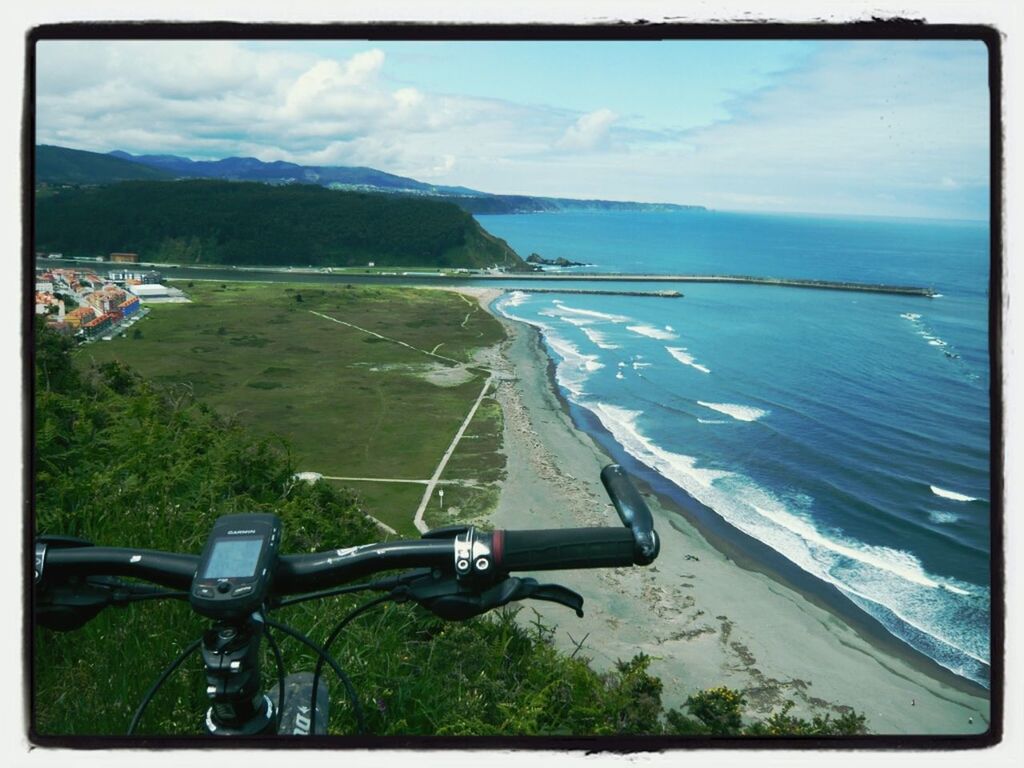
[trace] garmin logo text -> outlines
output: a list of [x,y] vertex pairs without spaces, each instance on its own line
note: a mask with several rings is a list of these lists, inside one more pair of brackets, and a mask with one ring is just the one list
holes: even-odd
[[254,534],[256,534],[256,532],[253,528],[249,530],[231,530],[227,532],[227,535]]

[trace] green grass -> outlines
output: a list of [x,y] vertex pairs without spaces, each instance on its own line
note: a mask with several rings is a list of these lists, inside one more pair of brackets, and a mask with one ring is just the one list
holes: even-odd
[[442,475],[442,480],[469,480],[468,484],[444,485],[444,509],[432,501],[425,514],[426,523],[431,527],[465,522],[486,526],[486,519],[497,504],[500,491],[500,483],[505,477],[505,457],[502,451],[503,416],[500,405],[493,397],[484,397],[457,450],[450,459]]
[[[429,479],[477,396],[487,374],[475,368],[462,369],[462,383],[431,383],[425,376],[431,367],[459,366],[316,315],[314,311],[421,349],[464,363],[471,361],[474,350],[498,342],[503,333],[498,322],[468,299],[448,291],[382,287],[337,287],[200,281],[181,285],[194,300],[190,304],[153,304],[151,316],[136,327],[142,334],[86,346],[77,352],[79,366],[120,360],[158,384],[182,387],[223,416],[232,417],[258,434],[282,436],[288,441],[298,468],[331,476]],[[505,459],[500,453],[500,407],[492,400],[486,400],[449,464],[445,477],[492,483],[501,477]],[[411,522],[422,487],[364,483],[358,488],[367,512],[407,535],[415,535]],[[493,504],[494,491],[472,502]]]
[[349,488],[357,494],[359,506],[365,512],[396,530],[399,536],[406,538],[417,538],[420,534],[412,522],[425,488],[423,484],[380,483],[349,481],[332,481],[328,482],[335,486]]

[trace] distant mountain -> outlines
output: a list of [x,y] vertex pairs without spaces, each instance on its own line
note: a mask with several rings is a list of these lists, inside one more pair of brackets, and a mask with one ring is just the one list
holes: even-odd
[[197,160],[171,155],[132,155],[117,149],[109,154],[115,157],[167,171],[181,178],[210,178],[278,183],[306,183],[337,188],[356,188],[369,191],[379,191],[438,196],[479,195],[486,194],[465,188],[433,185],[366,167],[322,166],[305,166],[282,161],[266,162],[250,157],[233,157],[217,160]]
[[448,199],[469,213],[490,214],[553,212],[576,210],[672,211],[704,209],[700,206],[530,196],[493,194],[460,186],[435,185],[366,167],[326,166],[307,166],[282,161],[266,162],[250,157],[231,157],[218,160],[196,160],[174,155],[135,155],[119,150],[102,154],[39,144],[37,151],[37,183],[93,185],[128,180],[191,179],[200,178],[236,181],[255,181],[271,184],[304,184],[322,186],[334,189]]
[[530,269],[506,242],[486,232],[472,216],[446,200],[328,190],[311,184],[278,185],[205,179],[165,182],[131,182],[56,190],[36,197],[35,246],[38,250],[60,252],[73,256],[91,256],[118,251],[137,252],[144,261],[209,264],[264,265],[364,266],[372,260],[376,265],[484,268],[498,266],[513,270]]
[[174,178],[174,174],[148,165],[132,161],[127,158],[49,145],[37,145],[35,149],[36,182],[52,184],[105,184],[131,180],[169,180]]
[[209,161],[197,161],[174,155],[134,155],[118,150],[112,156],[176,174],[180,178],[213,178],[286,184],[291,183],[313,184],[340,189],[447,198],[469,212],[483,214],[549,212],[572,210],[627,210],[632,211],[703,210],[703,206],[562,198],[493,194],[458,186],[435,185],[365,167],[325,166],[305,166],[281,161],[264,162],[254,158],[234,157]]

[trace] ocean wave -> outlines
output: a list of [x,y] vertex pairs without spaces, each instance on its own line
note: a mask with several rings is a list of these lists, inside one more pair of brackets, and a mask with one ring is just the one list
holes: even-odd
[[621,323],[628,322],[631,318],[621,315],[606,313],[594,310],[571,307],[560,300],[555,300],[554,303],[562,311],[586,316],[615,323]]
[[770,546],[805,571],[839,588],[887,626],[892,633],[907,640],[921,632],[931,640],[914,646],[929,648],[934,659],[957,672],[966,669],[964,656],[987,665],[989,638],[971,627],[987,625],[983,622],[963,622],[964,612],[983,611],[988,599],[986,589],[929,573],[914,554],[890,547],[872,545],[850,539],[839,532],[822,530],[813,521],[794,512],[786,503],[741,474],[699,468],[694,458],[672,453],[658,446],[641,432],[637,423],[640,413],[599,404],[588,405],[627,452],[715,511],[736,528]]
[[666,347],[665,349],[678,361],[683,364],[694,368],[706,374],[710,374],[711,371],[706,366],[697,363],[693,357],[688,353],[686,348],[676,347]]
[[515,307],[521,305],[530,298],[530,294],[520,290],[516,290],[506,294],[506,299],[500,304],[504,307]]
[[669,331],[645,324],[639,325],[627,325],[627,329],[639,335],[660,340],[670,340],[678,338],[675,334]]
[[618,349],[619,345],[608,342],[606,334],[593,328],[586,327],[581,329],[588,339],[597,346],[602,349]]
[[928,486],[934,495],[954,501],[969,502],[979,500],[975,497],[968,496],[954,491],[943,489],[933,485]]
[[545,339],[549,347],[561,358],[561,362],[556,364],[555,373],[556,382],[577,397],[584,394],[583,386],[592,373],[604,367],[597,355],[583,353],[578,347],[568,340],[549,329],[545,334]]
[[723,420],[713,419],[706,419],[698,417],[697,419],[698,423],[705,424],[724,424],[729,422]]
[[559,307],[540,309],[537,314],[541,316],[555,318],[577,327],[588,326],[598,321],[592,318],[582,318],[569,316],[559,311]]
[[950,346],[948,342],[935,334],[922,320],[922,315],[916,313],[908,312],[900,315],[900,317],[907,320],[915,327],[917,335],[922,338],[931,346],[940,348],[948,358],[955,359],[959,358],[958,354],[944,349]]
[[949,524],[957,522],[960,519],[958,515],[948,512],[935,510],[928,510],[928,516],[930,521],[937,524]]
[[759,419],[766,415],[768,411],[754,407],[727,403],[713,403],[702,401],[696,401],[699,405],[728,415],[737,420],[751,422]]
[[600,402],[584,402],[626,452],[714,511],[734,527],[771,547],[803,570],[839,589],[896,635],[926,652],[941,665],[986,684],[989,649],[986,628],[989,596],[986,588],[929,573],[914,554],[896,548],[855,541],[839,531],[824,530],[809,517],[813,499],[807,498],[793,509],[796,500],[784,501],[739,473],[700,467],[696,458],[667,451],[642,432],[638,423],[641,413]]
[[637,422],[642,413],[601,402],[593,401],[582,404],[594,413],[602,424],[629,453],[660,474],[685,488],[695,486],[709,488],[715,480],[728,476],[728,472],[697,467],[697,462],[695,458],[671,452],[658,445],[641,433]]
[[553,326],[542,321],[516,315],[507,310],[508,303],[496,307],[505,317],[525,323],[539,329],[547,345],[560,359],[555,366],[555,381],[576,398],[584,394],[583,386],[592,373],[604,367],[597,355],[584,353],[570,341],[559,335]]

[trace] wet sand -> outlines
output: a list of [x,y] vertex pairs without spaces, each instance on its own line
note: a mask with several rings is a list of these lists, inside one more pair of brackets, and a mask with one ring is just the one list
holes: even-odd
[[[556,627],[555,641],[559,648],[589,656],[597,669],[607,669],[641,651],[653,657],[651,671],[663,680],[665,706],[679,706],[696,690],[724,684],[744,692],[749,717],[764,717],[792,699],[796,715],[839,714],[851,707],[866,715],[871,734],[980,734],[988,729],[989,701],[983,689],[946,673],[929,674],[928,665],[897,641],[881,642],[813,597],[747,563],[712,533],[706,538],[668,499],[647,495],[662,544],[660,557],[651,567],[537,573],[538,580],[561,583],[583,595],[585,616],[582,620],[566,608],[536,601],[523,604],[522,619],[529,622],[537,611],[547,625]],[[504,413],[504,449],[507,455],[507,477],[491,523],[500,528],[547,528],[621,524],[599,480],[600,469],[612,460],[589,435],[576,427],[554,388],[548,359],[535,328],[501,318],[509,340],[481,353],[480,361],[496,372],[496,394]],[[500,292],[486,289],[462,289],[487,306]]]

